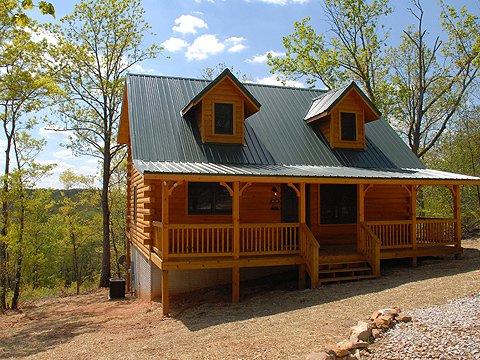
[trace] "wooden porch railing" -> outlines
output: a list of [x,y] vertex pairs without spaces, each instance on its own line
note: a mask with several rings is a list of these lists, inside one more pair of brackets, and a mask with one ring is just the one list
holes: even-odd
[[369,221],[365,223],[377,237],[381,240],[382,249],[401,248],[406,248],[412,246],[412,242],[410,238],[410,229],[412,225],[412,220],[402,220],[398,221]]
[[260,255],[283,254],[292,254],[299,253],[299,239],[298,233],[299,223],[252,223],[248,224],[240,224],[240,255]]
[[233,224],[169,224],[169,257],[192,257],[215,256],[233,256]]
[[306,263],[306,269],[310,277],[311,281],[311,287],[316,288],[319,280],[319,252],[320,246],[317,240],[307,225],[302,223],[300,226],[300,251],[304,258]]
[[162,222],[154,221],[153,222],[154,230],[153,249],[161,258],[163,254],[163,245],[162,247],[163,239],[163,226]]
[[417,218],[415,221],[415,227],[412,232],[412,220],[388,221],[370,221],[363,223],[381,240],[381,249],[407,248],[411,248],[416,246],[421,247],[444,245],[453,245],[457,243],[455,237],[455,219],[427,219]]
[[372,272],[374,276],[379,277],[380,275],[380,254],[381,242],[375,233],[371,230],[369,226],[362,222],[361,229],[361,238],[359,251],[366,257],[369,263],[372,268]]
[[417,219],[416,229],[417,239],[417,246],[453,245],[456,243],[455,238],[455,219]]

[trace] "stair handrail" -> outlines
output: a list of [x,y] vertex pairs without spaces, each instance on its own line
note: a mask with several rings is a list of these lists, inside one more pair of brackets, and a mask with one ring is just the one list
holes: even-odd
[[380,277],[380,257],[381,241],[378,237],[372,230],[369,226],[362,222],[361,227],[361,232],[360,251],[363,255],[367,257],[369,263],[372,268],[372,272],[375,277]]
[[300,249],[301,253],[305,260],[306,265],[306,269],[310,277],[311,281],[311,287],[316,288],[318,284],[319,278],[319,253],[320,245],[308,226],[304,223],[300,223]]

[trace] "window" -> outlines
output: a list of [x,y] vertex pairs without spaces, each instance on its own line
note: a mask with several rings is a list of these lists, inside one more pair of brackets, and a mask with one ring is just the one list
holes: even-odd
[[344,141],[356,141],[356,114],[354,113],[345,112],[341,112],[341,140]]
[[320,222],[323,224],[351,224],[357,222],[357,202],[356,185],[328,185],[320,185]]
[[218,183],[204,183],[188,182],[188,214],[232,214],[232,199],[227,189]]
[[215,134],[222,134],[233,135],[234,131],[233,127],[234,123],[233,118],[233,104],[219,103],[214,104],[215,128]]

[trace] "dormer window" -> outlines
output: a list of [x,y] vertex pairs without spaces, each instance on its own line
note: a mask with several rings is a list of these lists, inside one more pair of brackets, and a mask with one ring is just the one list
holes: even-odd
[[353,81],[351,84],[342,88],[335,90],[331,90],[312,100],[310,107],[305,115],[304,120],[313,127],[315,131],[319,130],[332,148],[364,150],[366,145],[365,130],[365,124],[380,118],[381,113],[356,84]]
[[215,130],[215,134],[230,135],[234,135],[234,108],[233,104],[229,103],[215,103],[214,106]]
[[342,112],[340,113],[341,121],[341,125],[340,123],[341,131],[341,140],[344,141],[356,141],[357,139],[356,113],[350,112]]
[[194,97],[181,111],[182,116],[187,120],[187,114],[193,114],[195,120],[199,128],[202,143],[237,144],[244,144],[244,122],[247,118],[260,110],[260,104],[247,89],[227,68],[218,77],[209,83],[198,93]]

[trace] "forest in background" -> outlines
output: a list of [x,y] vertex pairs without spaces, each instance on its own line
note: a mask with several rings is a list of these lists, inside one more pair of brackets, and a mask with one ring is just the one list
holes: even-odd
[[[2,137],[6,140],[5,167],[1,175],[0,254],[0,310],[16,309],[20,301],[32,296],[62,293],[78,293],[87,288],[108,285],[108,278],[125,275],[121,256],[125,254],[126,150],[116,142],[125,75],[134,64],[156,56],[162,49],[158,45],[145,46],[141,40],[150,28],[143,16],[144,12],[140,0],[83,0],[76,5],[73,13],[62,18],[59,25],[37,23],[27,15],[35,5],[48,17],[54,14],[54,7],[46,2],[7,0],[0,4],[0,110]],[[480,26],[478,17],[440,1],[443,37],[430,34],[424,26],[422,1],[409,1],[413,25],[405,28],[398,47],[388,46],[388,33],[382,26],[392,11],[388,0],[323,0],[323,9],[331,28],[327,33],[318,33],[306,18],[295,23],[293,33],[283,39],[286,57],[269,56],[271,71],[281,79],[302,79],[310,86],[336,88],[354,79],[382,111],[384,116],[428,167],[440,170],[480,176],[480,132],[478,79],[480,40]],[[101,187],[97,188],[92,178],[71,172],[62,173],[61,180],[65,190],[37,189],[37,182],[52,170],[52,166],[41,165],[35,160],[45,145],[45,140],[34,138],[32,129],[40,121],[46,121],[53,130],[71,132],[69,147],[76,155],[88,155],[98,160]],[[419,199],[419,210],[426,216],[450,216],[452,211],[451,195],[446,188],[426,187]],[[480,186],[462,187],[462,226],[465,235],[478,233],[480,226]],[[60,124],[34,117],[40,111],[52,111],[62,120]],[[37,40],[31,34],[48,33],[57,41]],[[205,69],[204,74],[210,78],[225,65],[216,69]]]

